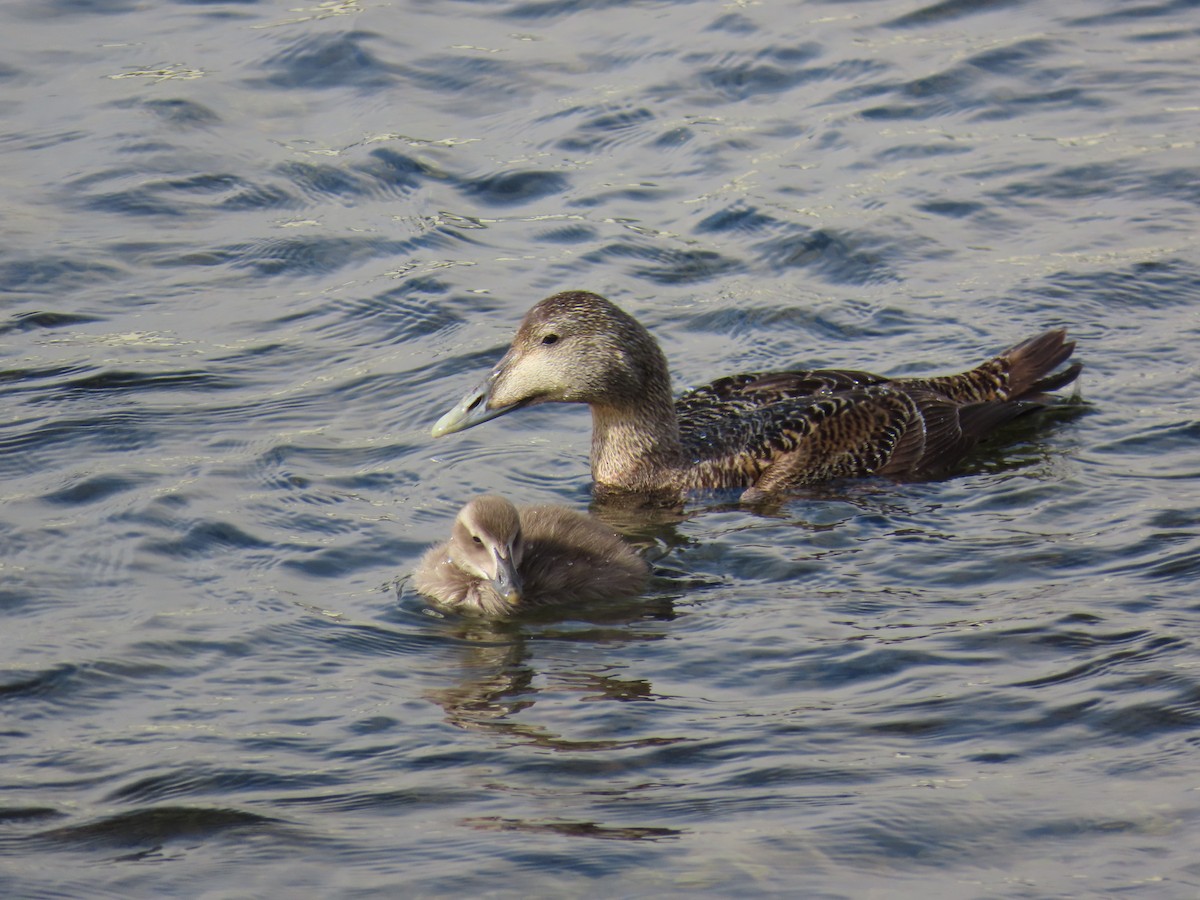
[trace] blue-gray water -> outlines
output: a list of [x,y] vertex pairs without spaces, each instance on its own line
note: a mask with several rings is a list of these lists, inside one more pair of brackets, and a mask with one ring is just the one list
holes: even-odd
[[[791,893],[808,897],[1195,897],[1200,890],[1200,496],[1196,383],[1200,336],[1200,10],[1184,0],[761,2],[176,2],[17,0],[0,5],[0,491],[0,878],[9,897],[556,896]],[[1082,410],[1023,425],[943,482],[835,484],[762,515],[726,503],[694,504],[683,521],[619,521],[655,560],[659,578],[641,602],[494,627],[435,614],[407,586],[412,565],[470,494],[493,489],[521,501],[587,506],[588,415],[571,407],[531,410],[434,442],[427,429],[496,360],[528,305],[565,287],[600,291],[642,319],[663,342],[680,388],[729,372],[807,363],[899,372],[953,372],[1045,327],[1066,325],[1080,343]]]

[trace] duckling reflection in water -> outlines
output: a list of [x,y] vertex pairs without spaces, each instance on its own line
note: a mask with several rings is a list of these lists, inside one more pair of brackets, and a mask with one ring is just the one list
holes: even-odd
[[870,475],[917,477],[948,471],[986,434],[1018,415],[1040,407],[1046,393],[1071,383],[1082,367],[1074,365],[1054,371],[1069,359],[1074,346],[1062,329],[1051,330],[1016,345],[965,373],[931,378],[891,378],[854,370],[796,370],[728,376],[673,399],[666,360],[657,342],[641,324],[604,298],[584,291],[557,294],[537,303],[524,317],[510,348],[485,381],[435,424],[433,437],[460,431],[522,407],[549,402],[588,403],[593,421],[591,468],[598,495],[642,494],[669,505],[690,489],[741,488],[743,501],[758,501],[825,480]]
[[500,496],[488,495],[473,499],[458,513],[448,542],[434,546],[425,554],[416,570],[414,584],[419,592],[449,608],[492,616],[507,616],[523,608],[562,602],[586,603],[600,599],[618,599],[635,595],[645,587],[649,566],[628,544],[600,523],[586,515],[560,506],[516,506]]

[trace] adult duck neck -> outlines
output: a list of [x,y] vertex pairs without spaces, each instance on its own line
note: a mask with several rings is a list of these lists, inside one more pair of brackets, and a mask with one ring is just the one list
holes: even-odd
[[652,392],[634,402],[619,405],[591,403],[593,422],[591,457],[592,478],[596,483],[612,489],[637,492],[660,490],[671,485],[682,462],[682,448],[679,425],[673,402],[669,396],[657,396]]

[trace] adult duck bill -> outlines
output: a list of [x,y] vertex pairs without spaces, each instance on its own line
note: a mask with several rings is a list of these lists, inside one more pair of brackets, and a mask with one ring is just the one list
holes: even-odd
[[516,404],[490,408],[492,389],[499,373],[495,370],[487,379],[465,395],[457,405],[438,420],[433,427],[431,433],[434,438],[464,430],[502,415],[514,409]]

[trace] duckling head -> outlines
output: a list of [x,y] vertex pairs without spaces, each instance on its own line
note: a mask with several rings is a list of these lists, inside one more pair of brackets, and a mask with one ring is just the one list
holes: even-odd
[[456,567],[480,579],[482,589],[491,589],[506,605],[515,606],[522,600],[523,583],[518,570],[524,554],[521,526],[517,509],[511,502],[499,496],[487,495],[472,500],[459,512],[452,530],[450,545],[450,559]]
[[582,403],[617,406],[640,402],[648,390],[670,393],[666,361],[655,339],[637,321],[604,298],[591,292],[571,291],[546,298],[528,310],[509,349],[486,379],[437,422],[431,431],[434,437],[461,431],[525,406],[548,402]]

